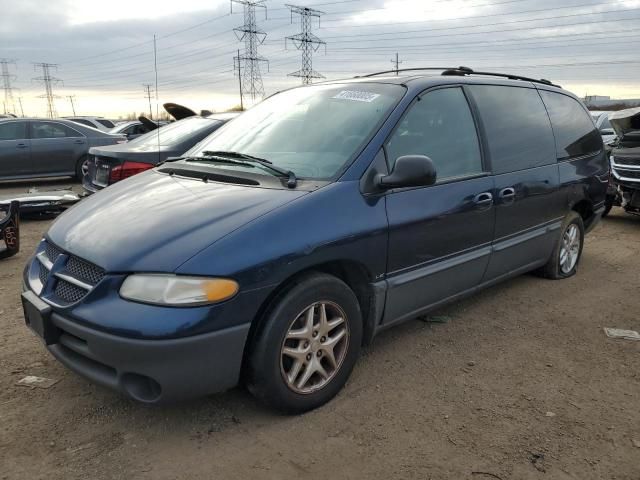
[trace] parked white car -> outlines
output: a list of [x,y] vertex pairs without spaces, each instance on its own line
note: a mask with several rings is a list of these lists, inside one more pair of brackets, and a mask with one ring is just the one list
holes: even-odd
[[609,114],[614,112],[608,111],[590,111],[591,115],[595,124],[603,138],[603,143],[607,145],[614,141],[617,137],[615,132],[609,120]]
[[65,119],[70,120],[77,123],[97,129],[104,132],[108,132],[116,126],[111,120],[106,119],[102,117],[86,116],[71,116],[69,117],[62,117]]

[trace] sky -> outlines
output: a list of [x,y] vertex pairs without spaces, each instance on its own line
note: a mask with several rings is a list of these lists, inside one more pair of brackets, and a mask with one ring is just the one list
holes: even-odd
[[[640,60],[635,46],[640,39],[640,0],[296,0],[295,4],[323,11],[322,17],[312,19],[313,34],[327,43],[313,53],[313,68],[330,80],[395,68],[392,62],[397,52],[401,68],[466,65],[474,69],[507,72],[552,80],[578,95],[606,95],[616,98],[640,98]],[[205,109],[221,111],[239,104],[239,87],[233,57],[244,53],[244,42],[239,41],[233,29],[244,24],[243,6],[226,0],[0,0],[0,58],[15,61],[8,66],[16,106],[7,107],[20,115],[18,97],[27,116],[46,115],[45,89],[37,78],[43,73],[34,63],[56,64],[50,74],[60,80],[53,85],[58,115],[72,115],[70,96],[74,96],[76,114],[117,118],[133,112],[149,112],[149,104],[143,84],[155,84],[153,36],[157,36],[158,99],[153,95],[151,108],[154,113],[165,102],[178,102],[196,110]],[[265,8],[256,8],[257,25],[266,35],[257,52],[269,61],[260,64],[265,95],[300,84],[300,79],[287,75],[301,68],[301,52],[286,38],[301,31],[299,16],[292,16],[283,0],[264,0]]]

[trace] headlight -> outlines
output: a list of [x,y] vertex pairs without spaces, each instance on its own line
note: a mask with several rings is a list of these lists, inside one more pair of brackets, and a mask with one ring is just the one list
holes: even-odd
[[183,276],[163,274],[135,274],[127,277],[120,289],[120,295],[126,299],[152,304],[172,306],[194,306],[220,302],[231,298],[238,292],[239,286],[235,281],[227,279]]

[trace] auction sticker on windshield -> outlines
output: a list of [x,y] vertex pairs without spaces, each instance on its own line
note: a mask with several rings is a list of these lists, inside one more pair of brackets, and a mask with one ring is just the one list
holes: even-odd
[[331,98],[337,99],[341,99],[355,101],[365,102],[370,103],[380,96],[380,94],[373,93],[369,92],[359,91],[342,91],[336,95]]

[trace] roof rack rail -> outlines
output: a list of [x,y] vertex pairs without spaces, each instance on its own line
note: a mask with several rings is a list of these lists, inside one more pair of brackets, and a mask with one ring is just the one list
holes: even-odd
[[354,78],[366,78],[386,74],[392,73],[394,74],[399,72],[418,71],[430,71],[428,70],[437,71],[456,70],[459,68],[465,68],[463,67],[422,67],[418,68],[413,68],[397,69],[377,72],[365,75],[357,76]]
[[557,85],[546,79],[536,79],[518,75],[501,73],[489,72],[475,71],[467,67],[459,67],[442,71],[442,75],[458,75],[462,76],[467,75],[477,75],[492,76],[510,79],[513,80],[519,80],[532,82],[560,88],[560,85]]
[[433,67],[411,68],[378,72],[355,78],[362,78],[371,77],[383,74],[402,72],[418,71],[441,70],[443,76],[455,76],[478,75],[492,76],[516,80],[527,81],[561,88],[561,86],[553,83],[546,79],[536,79],[519,75],[500,73],[475,71],[468,67],[461,66],[457,67]]

